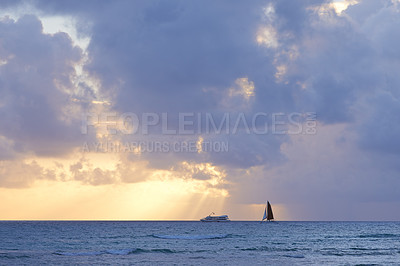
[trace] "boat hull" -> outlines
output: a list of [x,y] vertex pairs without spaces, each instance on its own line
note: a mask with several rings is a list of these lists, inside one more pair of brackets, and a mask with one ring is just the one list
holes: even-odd
[[199,221],[204,222],[230,222],[230,220],[208,220],[202,219]]

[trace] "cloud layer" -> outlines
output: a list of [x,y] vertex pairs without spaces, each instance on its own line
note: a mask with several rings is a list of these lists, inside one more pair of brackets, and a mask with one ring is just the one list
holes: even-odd
[[[23,16],[17,20],[3,18],[0,23],[0,160],[3,160],[0,186],[13,186],[8,165],[29,154],[54,157],[74,154],[86,138],[94,140],[94,136],[82,136],[80,114],[99,108],[92,102],[100,96],[110,101],[111,105],[97,110],[136,113],[140,118],[143,113],[168,113],[172,118],[169,129],[179,129],[178,113],[213,114],[220,122],[225,112],[235,116],[241,114],[250,119],[260,112],[268,114],[269,134],[249,134],[242,124],[236,134],[207,134],[200,132],[187,136],[166,136],[160,133],[162,124],[158,124],[150,134],[102,136],[106,139],[120,142],[155,140],[227,141],[229,152],[135,153],[123,158],[113,171],[94,166],[84,168],[85,160],[80,158],[69,164],[70,179],[93,185],[144,181],[154,171],[167,170],[178,178],[191,178],[195,180],[210,180],[217,177],[211,170],[198,170],[205,165],[218,168],[223,177],[215,187],[229,185],[232,203],[261,203],[267,198],[290,207],[309,205],[310,217],[333,217],[336,212],[324,213],[323,206],[339,201],[350,206],[344,211],[351,215],[351,209],[369,202],[399,204],[400,199],[393,188],[399,188],[400,130],[399,114],[400,110],[400,51],[400,3],[395,0],[379,1],[367,0],[351,5],[339,14],[328,1],[217,1],[117,1],[111,2],[81,1],[59,2],[38,0],[27,3],[47,16],[75,16],[79,33],[91,38],[86,52],[75,46],[67,33],[45,34],[39,18],[33,15]],[[318,128],[316,135],[273,135],[271,124],[273,113],[294,113],[316,112]],[[79,82],[76,64],[83,64],[83,72],[99,83],[95,86],[89,81]],[[36,178],[54,178],[30,164]],[[299,122],[306,126],[304,116]],[[383,207],[383,214],[391,212]],[[8,9],[14,4],[6,2]],[[363,217],[355,215],[352,219]]]

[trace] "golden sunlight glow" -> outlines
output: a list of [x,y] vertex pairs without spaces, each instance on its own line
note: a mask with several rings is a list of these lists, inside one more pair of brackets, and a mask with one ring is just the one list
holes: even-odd
[[196,141],[196,146],[198,153],[202,153],[203,151],[203,147],[202,145],[204,140],[203,137],[199,136],[197,143]]
[[287,68],[285,65],[280,65],[276,67],[276,70],[275,77],[279,83],[280,82],[283,81],[284,75],[286,74]]
[[254,90],[255,89],[253,81],[249,81],[247,77],[243,77],[245,78],[239,78],[235,80],[236,87],[233,87],[229,89],[229,96],[231,97],[238,96],[242,96],[245,100],[249,101],[248,100],[255,95]]
[[278,46],[278,38],[276,30],[271,26],[269,25],[265,26],[260,27],[258,31],[257,30],[256,40],[259,45],[263,45],[269,48],[277,48]]
[[[193,163],[185,161],[181,163],[179,167],[168,170],[153,170],[147,167],[147,162],[130,162],[120,154],[104,153],[89,153],[79,156],[55,160],[51,158],[32,158],[20,163],[28,166],[36,172],[48,173],[52,175],[51,179],[31,181],[27,186],[13,186],[16,188],[0,188],[0,219],[113,219],[132,220],[149,219],[154,220],[177,219],[197,219],[212,212],[224,213],[225,200],[230,195],[224,187],[226,175],[225,171],[209,163]],[[22,170],[16,171],[14,176],[25,176]]]
[[166,176],[171,176],[173,174],[174,176],[181,175],[182,179],[187,180],[191,180],[197,189],[195,192],[202,193],[212,196],[224,197],[228,197],[229,195],[228,191],[220,187],[221,185],[226,184],[226,174],[224,170],[220,168],[209,163],[194,163],[183,161],[181,164],[180,168],[175,169],[176,173],[168,173],[170,174]]
[[320,17],[324,17],[327,15],[331,14],[333,10],[337,15],[341,15],[343,11],[347,9],[349,6],[357,4],[360,1],[356,0],[337,0],[330,3],[322,4],[323,5],[313,6],[309,7],[309,9],[315,11],[313,12],[317,12]]
[[101,104],[110,105],[112,104],[108,101],[104,100],[102,101],[94,100],[90,103],[97,104]]
[[151,181],[132,184],[97,186],[83,185],[78,182],[63,182],[45,181],[37,182],[34,187],[23,189],[10,189],[0,188],[0,219],[53,219],[70,220],[101,219],[136,220],[144,219],[153,220],[178,219],[197,219],[212,211],[217,212],[223,211],[225,197],[219,196],[209,197],[205,194],[193,192],[194,183],[177,179],[172,181]]
[[254,96],[254,82],[248,80],[247,76],[246,78],[240,78],[235,81],[236,84],[242,89],[242,93],[245,98],[248,99],[253,96]]
[[348,6],[353,5],[358,3],[360,1],[354,0],[341,0],[339,1],[334,1],[329,5],[335,9],[336,13],[340,15],[342,12],[348,8]]

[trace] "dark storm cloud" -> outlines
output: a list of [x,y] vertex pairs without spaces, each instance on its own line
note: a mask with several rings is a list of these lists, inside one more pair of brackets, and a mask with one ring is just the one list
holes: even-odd
[[[91,57],[91,63],[85,67],[101,79],[106,90],[117,88],[115,107],[121,111],[150,112],[172,111],[176,112],[193,111],[218,111],[218,103],[224,95],[209,92],[222,92],[231,86],[235,79],[245,77],[256,81],[256,91],[265,99],[261,102],[264,110],[286,109],[289,105],[284,99],[289,100],[290,94],[287,90],[280,90],[274,83],[273,52],[260,46],[255,42],[257,29],[263,24],[265,1],[253,1],[251,5],[240,1],[195,1],[190,3],[182,1],[169,2],[157,1],[120,1],[97,6],[88,1],[84,10],[77,7],[83,4],[76,4],[76,14],[85,13],[85,20],[92,26],[90,30],[91,42],[88,50]],[[46,1],[38,1],[38,6],[56,14],[66,14],[72,8]],[[288,11],[282,6],[283,11],[291,14],[305,12],[305,6]]]
[[[395,74],[386,72],[389,68],[382,56],[397,57],[395,34],[389,34],[399,28],[387,21],[397,16],[391,1],[364,1],[345,10],[346,16],[339,16],[331,9],[321,16],[315,8],[329,1],[290,1],[254,2],[250,4],[242,2],[200,2],[124,1],[95,3],[90,1],[69,2],[35,1],[37,7],[51,14],[74,14],[82,24],[90,25],[91,42],[88,49],[91,61],[85,68],[101,79],[105,93],[115,92],[114,108],[122,112],[161,112],[210,111],[216,113],[227,110],[220,103],[226,96],[226,91],[237,78],[246,77],[254,83],[256,97],[248,112],[314,111],[318,113],[318,119],[326,124],[348,122],[354,122],[358,100],[381,86],[385,74],[390,82]],[[273,49],[260,46],[255,42],[257,30],[264,25],[271,25],[277,30],[279,46]],[[277,64],[286,65],[287,71],[283,82],[277,84],[275,76]],[[263,145],[278,146],[281,142],[270,136],[257,143]],[[266,20],[263,9],[271,3],[275,11],[273,16]],[[284,57],[295,45],[298,55],[294,60]],[[299,83],[306,85],[306,90],[301,90]],[[255,161],[243,165],[258,165]]]
[[399,138],[400,132],[400,103],[399,98],[394,97],[393,95],[387,92],[383,92],[375,94],[373,98],[369,98],[366,103],[370,112],[363,123],[362,122],[358,129],[360,133],[360,144],[363,149],[392,154],[400,155],[400,142]]
[[[255,92],[257,96],[255,106],[250,106],[250,115],[254,112],[277,112],[292,109],[291,88],[274,84],[273,52],[257,44],[256,33],[263,21],[265,1],[254,2],[250,5],[244,2],[180,2],[165,2],[161,1],[143,2],[122,1],[98,6],[88,2],[85,10],[76,10],[77,14],[85,12],[85,17],[92,26],[90,31],[91,41],[88,50],[91,61],[85,68],[101,80],[105,93],[115,92],[114,108],[121,112],[136,112],[139,116],[143,112],[166,112],[176,114],[180,112],[212,112],[216,114],[225,110],[221,103],[227,97],[226,92],[238,78],[246,77],[255,83]],[[262,138],[250,137],[252,146],[248,147],[246,138],[243,134],[241,138],[234,136],[224,136],[230,142],[232,154],[226,155],[213,155],[218,163],[235,167],[246,167],[263,163],[279,155],[280,140],[269,135]],[[207,156],[181,153],[173,155],[142,155],[154,164],[162,157],[171,165],[182,159],[207,160]],[[68,12],[68,8],[45,2],[39,2],[38,7],[57,13]],[[258,147],[270,147],[267,149],[255,149],[254,145]]]
[[82,55],[81,49],[73,46],[71,40],[67,34],[63,33],[48,35],[43,33],[41,22],[34,15],[25,15],[17,21],[9,19],[3,19],[0,23],[0,58],[5,62],[0,67],[0,134],[13,142],[15,152],[33,152],[39,155],[58,155],[66,153],[76,146],[82,136],[79,130],[80,118],[72,113],[83,106],[72,102],[74,87],[70,79],[76,74],[73,65],[81,59]]
[[[245,76],[262,63],[257,47],[253,40],[260,14],[256,13],[257,9],[243,4],[234,3],[227,5],[217,2],[210,3],[200,2],[193,2],[189,4],[184,2],[166,3],[155,1],[138,7],[125,2],[113,9],[114,15],[107,11],[107,15],[96,14],[92,35],[92,42],[88,49],[94,60],[87,68],[100,76],[106,85],[119,87],[115,106],[118,110],[139,112],[146,111],[156,112],[163,111],[177,112],[214,110],[219,100],[203,90],[209,88],[225,89],[237,78]],[[114,20],[116,14],[124,19]]]

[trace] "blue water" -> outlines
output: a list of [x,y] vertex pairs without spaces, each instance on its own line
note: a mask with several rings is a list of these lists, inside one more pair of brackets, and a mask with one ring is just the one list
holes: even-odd
[[269,222],[264,223],[254,222],[207,223],[195,222],[115,222],[85,221],[0,221],[0,265],[27,265],[50,264],[64,265],[69,264],[139,264],[143,265],[166,264],[190,264],[247,265],[251,264],[296,265],[369,265],[373,264],[384,265],[400,265],[400,222]]

